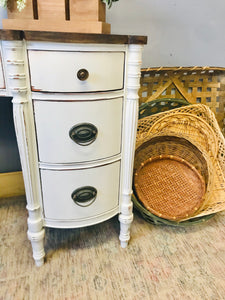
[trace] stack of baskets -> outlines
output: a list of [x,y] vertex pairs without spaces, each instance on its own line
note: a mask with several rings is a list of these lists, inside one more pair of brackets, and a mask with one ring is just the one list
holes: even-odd
[[159,224],[159,217],[162,224],[164,220],[172,224],[182,223],[193,218],[192,224],[196,218],[204,220],[214,213],[225,209],[225,163],[224,159],[225,151],[225,141],[214,115],[210,109],[204,105],[191,105],[179,108],[140,119],[138,125],[135,159],[134,164],[134,192],[140,203],[134,197],[134,205],[140,209],[140,204],[143,208],[142,212],[149,218],[149,212],[158,218],[155,219]]
[[[169,99],[158,99],[144,104],[140,106],[134,166],[134,193],[133,197],[134,205],[147,221],[155,224],[184,225],[194,224],[205,221],[211,217],[216,213],[225,209],[225,141],[217,121],[215,115],[209,107],[201,104],[189,105],[187,101],[183,100]],[[156,114],[150,110],[160,102],[164,104],[168,102],[175,103],[167,110]],[[179,108],[171,109],[175,107]]]
[[192,104],[204,104],[210,108],[214,113],[221,129],[223,134],[225,134],[225,68],[219,67],[162,67],[158,68],[148,68],[142,69],[140,82],[141,86],[139,92],[140,104],[148,102],[149,103],[155,99],[174,98],[185,100]]

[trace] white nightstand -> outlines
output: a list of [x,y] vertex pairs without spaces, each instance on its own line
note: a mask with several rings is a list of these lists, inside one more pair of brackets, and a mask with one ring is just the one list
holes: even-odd
[[121,246],[126,247],[130,237],[129,229],[133,218],[131,200],[133,164],[138,106],[138,95],[142,50],[143,46],[146,42],[146,37],[113,35],[60,33],[44,32],[17,32],[18,38],[6,38],[6,32],[2,31],[2,44],[4,61],[6,68],[5,72],[10,91],[13,97],[14,118],[27,198],[27,208],[29,213],[28,224],[28,236],[32,243],[34,260],[38,266],[43,264],[45,254],[43,244],[45,226],[60,228],[73,228],[91,225],[102,222],[118,214],[121,227],[120,236]]

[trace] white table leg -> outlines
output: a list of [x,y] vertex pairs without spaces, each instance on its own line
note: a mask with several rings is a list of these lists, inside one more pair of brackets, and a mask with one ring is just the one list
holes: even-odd
[[132,180],[134,157],[136,137],[138,114],[138,92],[140,85],[140,70],[142,55],[143,45],[128,45],[128,61],[126,89],[125,113],[123,130],[124,140],[122,147],[122,177],[122,185],[123,189],[121,192],[120,213],[119,217],[120,225],[120,234],[119,238],[121,242],[121,247],[125,248],[127,245],[130,238],[130,227],[133,220],[133,204],[131,200],[132,188]]
[[9,85],[10,93],[12,95],[14,122],[22,169],[26,194],[27,208],[29,213],[28,224],[28,236],[31,241],[33,252],[33,256],[37,265],[39,266],[43,264],[44,257],[45,255],[43,242],[44,238],[43,219],[42,219],[40,203],[42,203],[41,198],[41,193],[39,173],[36,141],[34,124],[32,106],[29,78],[29,73],[27,63],[27,56],[25,46],[23,41],[3,41],[2,43],[4,56],[5,71]]

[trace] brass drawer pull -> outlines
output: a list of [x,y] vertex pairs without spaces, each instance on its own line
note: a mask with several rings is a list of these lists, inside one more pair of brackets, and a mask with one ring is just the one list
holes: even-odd
[[94,187],[90,186],[86,186],[76,189],[71,195],[71,197],[76,204],[82,207],[87,207],[91,205],[95,200],[97,196],[97,191]]
[[95,125],[88,123],[82,123],[74,126],[70,129],[69,134],[70,138],[76,143],[80,145],[85,146],[89,145],[95,141],[97,137],[98,131],[97,127]]
[[89,72],[85,69],[80,69],[77,73],[77,78],[82,81],[83,81],[87,80],[89,76]]

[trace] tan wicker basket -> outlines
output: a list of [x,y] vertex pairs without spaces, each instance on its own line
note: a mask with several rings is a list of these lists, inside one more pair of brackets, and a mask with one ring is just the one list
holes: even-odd
[[[206,181],[206,190],[204,203],[197,212],[191,217],[198,217],[214,213],[225,209],[225,162],[224,158],[225,152],[225,141],[217,122],[214,114],[207,106],[198,104],[200,105],[191,105],[179,108],[166,112],[161,113],[141,119],[138,124],[138,128],[136,148],[136,154],[140,148],[154,138],[159,138],[163,139],[164,135],[170,138],[175,137],[181,141],[183,138],[193,145],[200,153],[202,157],[204,157],[207,166],[208,178],[201,172],[201,173]],[[135,154],[135,163],[134,168],[136,173],[138,166],[136,156]],[[177,154],[176,145],[174,155],[179,157],[180,153]],[[200,168],[193,165],[199,170],[202,168]],[[151,151],[147,151],[149,156]],[[162,154],[172,154],[163,152]],[[194,152],[191,148],[190,152]],[[165,140],[166,146],[168,144]],[[187,160],[191,164],[193,163]]]
[[181,137],[161,135],[151,135],[143,138],[141,143],[137,144],[135,153],[134,168],[134,175],[142,164],[150,158],[161,156],[159,155],[165,156],[172,155],[183,159],[191,165],[195,167],[196,169],[202,176],[206,186],[210,186],[209,189],[211,189],[210,185],[212,181],[209,182],[209,173],[212,178],[213,166],[211,160],[206,161],[206,154],[200,151],[196,146],[186,139]]
[[184,99],[193,104],[201,103],[207,105],[215,114],[216,118],[224,135],[225,133],[225,68],[213,67],[162,67],[158,68],[150,68],[142,69],[141,76],[141,87],[139,91],[140,104],[157,99],[170,98],[175,98]]
[[177,112],[176,114],[166,115],[158,120],[156,117],[150,129],[151,134],[163,135],[167,134],[172,135],[183,137],[193,142],[200,149],[207,152],[209,156],[213,157],[215,159],[217,155],[218,151],[218,145],[217,138],[212,128],[208,125],[206,121],[199,117],[191,114],[182,112],[182,113]]
[[134,179],[136,193],[139,199],[148,210],[159,217],[170,220],[180,220],[188,218],[198,211],[204,201],[205,189],[205,183],[203,178],[194,166],[181,158],[173,155],[160,155],[149,159],[142,163],[138,170],[136,171]]
[[[148,180],[140,179],[139,171],[145,164],[145,162],[159,157],[175,157],[181,160],[185,164],[193,167],[193,173],[199,173],[205,185],[204,189],[205,193],[203,198],[199,199],[199,204],[202,204],[210,198],[213,185],[213,164],[206,153],[202,151],[188,140],[182,137],[178,136],[150,135],[144,137],[141,142],[136,148],[134,164],[134,192],[138,198],[145,206],[147,208],[146,202],[149,202],[147,194],[150,193],[150,199],[161,197],[161,201],[160,202],[165,200],[162,191],[158,185],[158,181],[164,180],[164,188],[168,189],[168,195],[171,188],[170,197],[173,199],[171,204],[174,208],[173,211],[176,211],[175,207],[180,205],[178,202],[186,201],[186,208],[184,208],[182,216],[181,214],[166,215],[161,212],[162,216],[158,213],[158,216],[164,218],[178,221],[182,219],[189,219],[193,214],[197,212],[196,207],[191,205],[191,200],[192,194],[190,189],[192,184],[190,179],[190,186],[188,183],[188,179],[186,176],[186,184],[188,191],[188,194],[186,190],[186,200],[185,198],[181,201],[180,196],[182,194],[182,190],[180,190],[180,178],[173,177],[173,181],[171,181],[171,173],[169,167],[163,173],[163,178],[160,180],[152,178],[149,187],[153,191],[148,191]],[[181,171],[177,176],[182,177]],[[144,185],[144,189],[145,197],[142,191]],[[197,210],[201,208],[201,206],[197,206]],[[188,206],[193,209],[187,210]],[[199,186],[199,181],[195,183]],[[156,185],[153,189],[152,184]],[[165,201],[169,202],[169,198]],[[156,187],[157,185],[158,191],[157,191]],[[158,195],[155,197],[152,195]],[[150,210],[153,214],[153,210]]]

